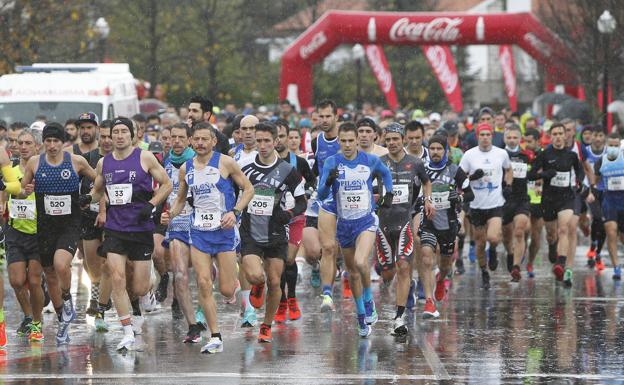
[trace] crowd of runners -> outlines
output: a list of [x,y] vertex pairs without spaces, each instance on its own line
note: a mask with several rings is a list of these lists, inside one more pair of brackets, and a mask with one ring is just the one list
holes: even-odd
[[[7,338],[26,338],[35,343],[54,332],[58,345],[70,344],[71,326],[77,315],[72,292],[72,260],[81,258],[92,285],[87,315],[94,318],[96,332],[119,331],[111,326],[112,308],[122,328],[117,351],[135,350],[135,336],[142,333],[145,315],[167,299],[170,283],[173,288],[172,317],[189,325],[183,343],[202,343],[201,353],[217,353],[224,350],[214,289],[229,304],[240,304],[240,328],[258,328],[258,342],[272,342],[272,324],[299,320],[305,311],[333,312],[336,287],[355,302],[354,322],[360,337],[367,338],[380,317],[372,293],[372,284],[395,285],[396,310],[391,329],[374,331],[403,337],[409,333],[408,312],[421,313],[424,320],[441,317],[437,307],[443,301],[454,301],[447,293],[455,274],[464,274],[466,264],[478,264],[481,290],[491,289],[490,274],[499,268],[499,255],[512,283],[534,278],[534,262],[542,250],[552,266],[553,279],[569,289],[572,285],[578,230],[591,241],[586,264],[598,270],[611,269],[614,281],[622,278],[617,255],[618,237],[624,229],[624,155],[619,134],[598,125],[581,125],[575,120],[556,121],[484,108],[470,117],[413,111],[408,114],[374,109],[367,104],[358,113],[342,110],[331,100],[321,100],[314,109],[298,115],[285,100],[277,113],[247,105],[242,115],[231,108],[216,114],[211,100],[194,96],[182,111],[101,121],[90,111],[62,124],[51,122],[0,124],[4,148],[0,150],[3,230],[8,279],[23,315],[21,325],[6,325],[3,307],[5,274],[0,274],[0,347],[7,345]],[[303,287],[321,295],[314,309],[300,309],[296,295],[302,267],[309,270],[310,284]],[[57,316],[57,325],[42,325],[42,312],[49,302]],[[604,243],[610,260],[606,264],[601,257]],[[547,244],[541,247],[543,232]]]

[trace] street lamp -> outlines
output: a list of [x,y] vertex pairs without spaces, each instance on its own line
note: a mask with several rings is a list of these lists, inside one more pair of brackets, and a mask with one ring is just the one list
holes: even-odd
[[610,35],[616,30],[616,21],[608,10],[605,10],[598,19],[597,24],[598,30],[603,36],[604,53],[603,70],[603,91],[602,97],[603,129],[607,132],[611,131],[609,126],[608,128],[608,114],[607,110],[608,98],[608,68]]
[[361,44],[355,44],[352,49],[353,56],[355,60],[356,68],[356,109],[360,110],[362,107],[362,60],[365,55],[365,50]]
[[98,51],[99,63],[103,63],[106,56],[106,41],[110,33],[110,27],[108,23],[104,17],[100,17],[95,21],[94,29],[99,38]]

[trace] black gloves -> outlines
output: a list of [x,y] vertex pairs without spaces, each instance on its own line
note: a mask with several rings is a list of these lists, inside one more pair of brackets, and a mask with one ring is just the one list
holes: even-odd
[[544,170],[540,173],[540,177],[544,180],[549,180],[556,176],[557,172],[555,169],[547,169],[549,170]]
[[3,180],[1,178],[0,181],[0,191],[4,191],[6,188],[6,186]]
[[334,181],[338,178],[339,172],[337,168],[331,170],[326,180],[325,185],[327,187],[331,187]]
[[503,188],[503,196],[505,200],[509,200],[511,198],[512,194],[512,186],[510,185],[504,185]]
[[478,169],[469,177],[470,181],[474,181],[479,179],[483,177],[484,176],[484,172],[482,169]]
[[186,200],[189,205],[189,206],[194,207],[194,198],[192,194],[188,196]]
[[383,197],[378,204],[381,207],[386,208],[390,208],[392,205],[392,203],[394,195],[392,192],[386,192],[386,193]]
[[152,212],[154,208],[154,205],[149,202],[145,202],[145,206],[141,208],[140,212],[139,213],[139,221],[141,222],[146,221],[151,218]]
[[80,207],[85,207],[91,203],[92,201],[92,196],[89,194],[81,194],[80,196],[79,194],[78,202]]
[[449,192],[449,195],[448,199],[451,203],[458,204],[462,204],[463,199],[461,195],[454,189],[453,190]]
[[582,185],[577,189],[577,193],[581,196],[582,199],[586,199],[588,196],[590,192],[590,188],[584,185]]
[[292,217],[292,213],[288,210],[284,210],[280,209],[275,211],[273,216],[277,222],[278,223],[284,225],[288,224],[291,221]]

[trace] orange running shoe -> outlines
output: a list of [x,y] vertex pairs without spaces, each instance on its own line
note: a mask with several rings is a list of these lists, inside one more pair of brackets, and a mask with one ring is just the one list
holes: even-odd
[[265,293],[265,284],[263,283],[259,285],[252,285],[251,291],[250,292],[250,296],[249,300],[252,306],[258,309],[262,307],[264,303]]
[[286,320],[286,314],[288,307],[288,303],[285,301],[281,301],[274,317],[274,321],[277,323],[284,323]]
[[437,280],[435,289],[434,294],[434,296],[435,300],[439,302],[444,300],[444,298],[446,294],[445,279],[440,279],[442,280]]
[[423,318],[426,319],[430,319],[437,318],[439,317],[439,313],[436,308],[435,304],[431,298],[427,298],[424,306],[423,313]]
[[343,272],[342,276],[343,290],[343,298],[350,298],[353,296],[351,290],[347,272]]
[[272,342],[272,333],[271,328],[270,326],[263,323],[262,323],[260,327],[260,329],[258,337],[258,342],[261,342],[268,343]]
[[289,298],[288,300],[289,316],[290,320],[297,320],[302,317],[301,316],[301,312],[298,306],[297,299],[295,298]]
[[587,257],[587,263],[588,267],[593,268],[595,265],[595,260],[597,255],[595,250],[593,250],[589,249],[586,255]]
[[1,324],[0,322],[0,348],[4,348],[7,344],[6,328],[6,324],[4,320]]
[[601,258],[596,258],[596,261],[595,266],[598,271],[600,271],[604,270],[605,267],[603,262],[602,262]]
[[557,281],[563,281],[564,269],[564,267],[560,264],[558,263],[554,265],[552,270],[555,277]]
[[45,339],[44,338],[42,331],[42,326],[41,322],[36,323],[34,322],[31,324],[29,338],[30,342],[41,342]]

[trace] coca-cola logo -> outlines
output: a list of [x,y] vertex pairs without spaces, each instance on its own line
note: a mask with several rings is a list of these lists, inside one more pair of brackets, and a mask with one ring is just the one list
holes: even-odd
[[514,70],[512,60],[512,53],[510,48],[506,47],[501,49],[500,55],[499,59],[501,63],[506,91],[508,97],[513,97],[516,93],[516,84]]
[[530,32],[525,34],[524,39],[527,42],[534,48],[547,57],[550,57],[552,53],[550,48],[546,43],[541,40],[534,34]]
[[458,26],[463,22],[463,18],[455,18],[441,17],[433,19],[429,22],[411,23],[407,17],[398,20],[393,24],[390,30],[389,36],[391,40],[396,41],[406,40],[411,41],[440,42],[452,42],[460,38],[461,35]]
[[446,50],[441,46],[431,46],[426,49],[425,53],[446,94],[450,94],[454,92],[459,82],[458,76],[455,70],[451,69],[449,65]]
[[381,56],[382,54],[378,46],[374,45],[367,45],[366,48],[366,53],[373,72],[381,86],[383,92],[387,93],[391,90],[392,84],[392,76],[390,72],[384,64]]
[[302,59],[306,59],[320,47],[327,42],[327,38],[322,30],[314,35],[309,43],[301,46],[300,51],[300,55]]

